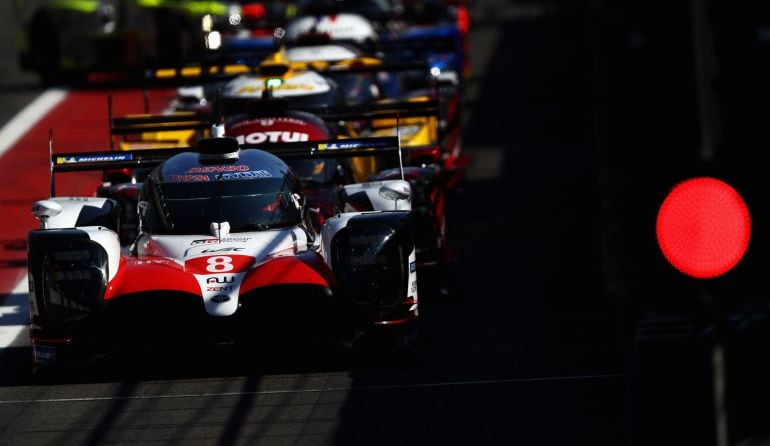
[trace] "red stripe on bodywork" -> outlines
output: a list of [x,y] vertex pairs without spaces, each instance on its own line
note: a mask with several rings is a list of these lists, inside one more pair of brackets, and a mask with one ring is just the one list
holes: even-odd
[[121,256],[119,263],[118,268],[115,275],[112,280],[108,283],[105,291],[104,300],[108,300],[114,297],[117,293],[120,288],[125,282],[126,269],[127,262],[125,257]]
[[129,258],[122,267],[124,271],[121,284],[112,289],[110,294],[105,296],[106,301],[122,295],[154,291],[179,291],[193,294],[201,295],[200,287],[194,276],[184,271],[179,264],[164,258]]
[[[159,291],[178,291],[201,295],[201,288],[194,275],[175,262],[162,258],[129,258],[122,258],[120,269],[108,286],[104,299],[110,300],[122,295],[137,293]],[[240,295],[264,286],[296,284],[313,285],[334,288],[336,284],[332,273],[318,253],[307,251],[294,256],[277,257],[249,271],[241,284]]]
[[243,294],[257,288],[274,285],[291,284],[303,284],[323,286],[332,288],[336,286],[332,273],[317,253],[307,251],[294,256],[277,257],[255,268],[247,274],[240,288],[240,293]]

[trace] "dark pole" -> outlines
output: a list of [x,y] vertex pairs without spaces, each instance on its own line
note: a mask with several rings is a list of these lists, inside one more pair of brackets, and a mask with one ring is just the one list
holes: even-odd
[[727,397],[727,357],[726,353],[727,329],[727,320],[725,308],[719,297],[710,292],[706,286],[700,288],[701,299],[710,311],[713,325],[713,330],[711,356],[713,402],[715,429],[715,446],[726,446],[730,445],[729,434],[729,423]]

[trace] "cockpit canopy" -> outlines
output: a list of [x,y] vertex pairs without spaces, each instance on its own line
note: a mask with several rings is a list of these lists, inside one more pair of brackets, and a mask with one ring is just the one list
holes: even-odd
[[139,209],[143,232],[157,234],[198,234],[208,233],[212,222],[229,222],[231,232],[257,231],[296,225],[302,221],[301,205],[304,201],[302,185],[298,177],[282,160],[266,152],[254,149],[240,150],[237,159],[225,160],[212,160],[193,152],[187,152],[176,155],[154,169],[145,182],[139,202]]

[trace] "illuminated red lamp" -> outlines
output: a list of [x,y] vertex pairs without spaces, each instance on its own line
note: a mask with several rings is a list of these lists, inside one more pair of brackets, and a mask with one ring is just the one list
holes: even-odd
[[666,259],[678,270],[687,275],[701,279],[715,278],[731,270],[742,258],[749,244],[751,225],[748,208],[739,193],[724,181],[708,177],[698,177],[681,182],[674,187],[663,202],[659,210],[656,223],[656,233],[659,246]]
[[261,3],[250,3],[242,5],[242,14],[246,20],[258,20],[264,18],[266,15],[266,10],[265,6]]

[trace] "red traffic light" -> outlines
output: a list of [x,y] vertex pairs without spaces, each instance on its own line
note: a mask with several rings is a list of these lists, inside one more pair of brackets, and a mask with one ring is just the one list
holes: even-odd
[[674,267],[683,273],[693,277],[703,279],[717,277],[732,269],[742,258],[748,246],[751,229],[751,223],[748,208],[738,192],[725,182],[711,177],[698,177],[681,182],[674,187],[663,202],[659,210],[656,223],[656,233],[659,246],[664,256]]

